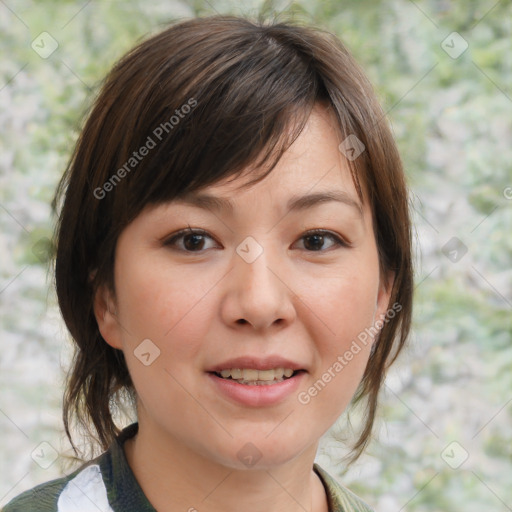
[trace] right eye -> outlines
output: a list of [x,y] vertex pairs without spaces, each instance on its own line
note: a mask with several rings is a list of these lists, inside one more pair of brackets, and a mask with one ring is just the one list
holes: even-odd
[[214,240],[206,231],[199,229],[193,229],[189,227],[178,232],[170,236],[164,243],[165,246],[170,246],[174,249],[184,252],[203,252],[205,244],[207,239]]

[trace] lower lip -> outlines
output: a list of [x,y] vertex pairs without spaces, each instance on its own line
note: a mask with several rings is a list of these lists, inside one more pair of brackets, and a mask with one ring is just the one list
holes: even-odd
[[304,370],[295,375],[278,383],[269,385],[251,385],[241,384],[235,381],[228,379],[224,379],[213,373],[208,373],[209,377],[218,390],[224,395],[235,402],[248,406],[255,407],[263,407],[278,404],[295,392],[296,392],[300,384],[306,373]]

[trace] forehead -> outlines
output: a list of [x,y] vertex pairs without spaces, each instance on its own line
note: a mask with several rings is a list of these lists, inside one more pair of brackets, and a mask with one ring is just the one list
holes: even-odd
[[275,167],[262,181],[248,185],[259,171],[249,166],[236,178],[228,178],[207,187],[185,194],[172,202],[196,206],[233,214],[237,208],[249,201],[270,201],[273,205],[295,211],[302,210],[314,205],[327,202],[336,202],[352,208],[362,216],[367,207],[359,198],[352,176],[348,161],[339,149],[340,137],[339,129],[333,117],[325,107],[317,106],[313,110],[302,132],[279,160]]

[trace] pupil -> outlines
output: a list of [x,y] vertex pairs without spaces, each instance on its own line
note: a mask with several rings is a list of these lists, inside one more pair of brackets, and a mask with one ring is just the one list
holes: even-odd
[[[323,244],[323,236],[321,235],[315,234],[317,235],[311,235],[306,238],[306,242],[308,240],[315,239],[315,242],[312,244],[307,243],[305,244],[306,248],[310,249],[313,248],[313,250],[318,249],[320,249]],[[312,245],[313,247],[310,246]]]
[[[202,235],[198,234],[194,234],[192,235],[188,235],[188,236],[184,238],[184,245],[186,249],[191,250],[199,248],[201,248],[204,241],[202,238]],[[191,244],[186,242],[191,240],[194,239],[196,240]]]

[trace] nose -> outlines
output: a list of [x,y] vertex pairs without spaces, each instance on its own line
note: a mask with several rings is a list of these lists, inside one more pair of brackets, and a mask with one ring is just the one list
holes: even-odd
[[293,300],[294,294],[290,288],[294,285],[290,281],[290,272],[286,276],[285,263],[276,255],[271,255],[269,250],[264,250],[254,261],[250,262],[242,257],[235,251],[233,255],[233,266],[229,276],[229,282],[222,303],[221,313],[223,320],[227,325],[238,328],[251,326],[253,330],[264,331],[272,328],[281,329],[292,323],[296,315]]

